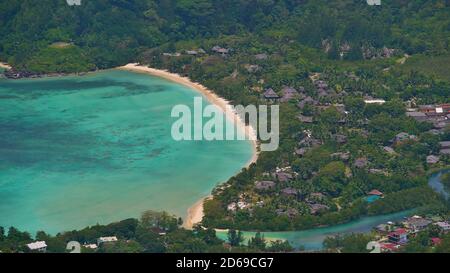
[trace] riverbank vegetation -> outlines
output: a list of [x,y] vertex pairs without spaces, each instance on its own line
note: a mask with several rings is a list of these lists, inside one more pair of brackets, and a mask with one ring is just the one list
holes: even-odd
[[[367,243],[374,239],[374,236],[370,234],[349,234],[333,237],[329,237],[325,240],[324,247],[326,248],[326,252],[353,253],[368,253],[371,251],[367,249]],[[434,245],[431,239],[436,236],[436,232],[431,230],[427,230],[421,232],[411,239],[408,244],[398,252],[405,253],[450,253],[450,234],[443,235],[439,241],[439,245]]]
[[450,203],[447,203],[447,210],[442,211],[438,214],[429,214],[426,216],[415,215],[397,222],[388,222],[374,227],[372,231],[364,234],[356,233],[339,234],[334,236],[327,237],[324,241],[324,252],[357,253],[366,253],[371,252],[380,253],[448,253],[450,250],[450,235],[449,231],[450,227],[447,220],[450,216],[448,208]]
[[450,173],[446,173],[441,176],[441,181],[444,186],[447,190],[448,191],[450,191]]
[[[229,232],[230,244],[217,238],[213,229],[203,229],[199,227],[193,230],[186,230],[181,228],[182,220],[164,212],[147,211],[143,213],[140,219],[128,219],[106,225],[97,225],[78,230],[61,233],[53,236],[41,231],[34,236],[10,226],[7,231],[0,226],[0,249],[1,253],[31,252],[27,245],[33,241],[43,241],[47,244],[46,253],[61,253],[73,251],[67,248],[68,242],[78,242],[81,246],[81,253],[195,253],[266,252],[285,252],[293,250],[289,243],[280,241],[274,242],[268,242],[259,234],[247,242],[235,231]],[[114,241],[99,244],[100,237],[115,237]]]

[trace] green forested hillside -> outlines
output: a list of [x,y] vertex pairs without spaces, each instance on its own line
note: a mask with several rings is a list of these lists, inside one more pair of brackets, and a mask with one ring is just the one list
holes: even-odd
[[[0,2],[0,59],[13,64],[18,68],[30,70],[78,71],[81,67],[87,70],[94,65],[99,68],[111,67],[133,60],[139,51],[178,41],[217,37],[225,35],[244,35],[251,33],[268,40],[275,40],[287,42],[297,42],[310,47],[326,49],[330,58],[337,58],[336,52],[343,46],[350,46],[350,52],[345,56],[349,59],[362,59],[362,48],[366,50],[385,47],[400,49],[409,54],[421,53],[440,54],[448,50],[450,38],[450,16],[449,1],[441,0],[427,1],[423,0],[409,1],[398,0],[383,2],[381,6],[369,6],[364,0],[342,0],[338,1],[308,0],[164,0],[83,0],[81,6],[68,6],[65,0],[9,0]],[[53,60],[45,55],[49,55],[48,46],[55,42],[73,42],[74,48],[71,63],[79,59],[80,63],[66,68],[50,64]],[[64,55],[68,52],[52,52],[51,55]],[[40,61],[46,65],[40,66]]]
[[410,58],[402,65],[398,65],[397,68],[402,71],[406,72],[410,72],[417,71],[430,76],[443,80],[450,81],[450,54],[435,55],[437,56],[431,55],[432,56],[419,54]]

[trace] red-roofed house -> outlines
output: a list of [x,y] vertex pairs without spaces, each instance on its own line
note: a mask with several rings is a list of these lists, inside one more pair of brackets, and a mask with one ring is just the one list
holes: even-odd
[[379,197],[383,196],[383,193],[375,189],[371,191],[368,193],[368,195],[381,196]]
[[406,230],[407,229],[398,228],[400,229],[395,230],[395,231],[388,234],[389,241],[392,243],[399,244],[406,244],[408,241],[408,234]]
[[431,238],[431,241],[434,246],[440,245],[442,241],[440,238]]
[[398,250],[399,249],[399,245],[398,245],[391,243],[381,243],[380,246],[382,252],[394,252]]

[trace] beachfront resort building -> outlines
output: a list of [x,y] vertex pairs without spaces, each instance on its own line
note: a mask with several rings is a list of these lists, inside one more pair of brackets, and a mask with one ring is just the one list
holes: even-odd
[[97,241],[97,245],[99,246],[104,243],[108,243],[117,242],[118,240],[119,239],[115,236],[110,236],[112,237],[100,237]]
[[47,248],[46,242],[44,241],[38,241],[36,242],[32,242],[34,243],[27,244],[27,247],[30,251],[35,252],[46,252]]

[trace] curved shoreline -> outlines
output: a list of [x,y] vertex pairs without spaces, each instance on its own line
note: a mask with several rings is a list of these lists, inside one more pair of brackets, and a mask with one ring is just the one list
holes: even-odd
[[[252,143],[253,155],[245,167],[246,168],[257,161],[259,155],[258,148],[258,144],[256,134],[256,130],[249,125],[246,125],[244,121],[233,111],[230,102],[219,96],[204,86],[178,74],[172,73],[165,70],[161,70],[152,68],[134,63],[131,63],[115,69],[148,74],[154,76],[155,76],[181,84],[191,88],[205,96],[208,101],[221,109],[229,120],[230,120],[243,130]],[[201,199],[188,209],[188,213],[183,225],[184,228],[188,229],[192,229],[194,225],[201,222],[204,216],[203,205],[206,200],[213,197],[210,195]]]

